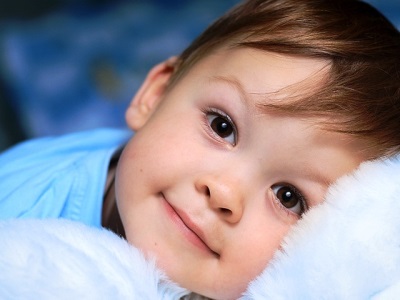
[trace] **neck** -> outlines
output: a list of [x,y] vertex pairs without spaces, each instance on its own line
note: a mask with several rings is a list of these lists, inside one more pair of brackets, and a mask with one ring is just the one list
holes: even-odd
[[119,213],[116,200],[115,191],[115,176],[117,163],[119,155],[111,160],[108,172],[103,201],[102,218],[102,226],[112,231],[125,239],[125,233],[121,219]]

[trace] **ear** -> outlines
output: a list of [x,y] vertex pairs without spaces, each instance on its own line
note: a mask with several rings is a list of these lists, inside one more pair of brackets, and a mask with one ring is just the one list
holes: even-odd
[[130,128],[136,131],[140,129],[144,125],[160,103],[169,80],[174,71],[177,60],[177,57],[172,57],[167,60],[153,67],[150,71],[136,94],[133,98],[125,114],[126,122]]

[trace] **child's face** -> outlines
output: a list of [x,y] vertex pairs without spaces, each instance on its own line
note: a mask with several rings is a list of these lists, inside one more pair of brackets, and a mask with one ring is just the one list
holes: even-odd
[[[140,110],[150,118],[140,125],[127,114],[128,123],[138,131],[126,147],[121,157],[116,179],[117,201],[128,241],[156,258],[158,263],[174,281],[193,291],[216,299],[233,299],[246,289],[247,284],[262,271],[279,246],[283,238],[305,209],[321,202],[329,184],[358,166],[363,159],[358,153],[360,145],[343,135],[324,131],[299,118],[272,115],[261,111],[256,104],[271,100],[271,93],[302,81],[324,68],[326,61],[288,57],[245,48],[232,50],[221,50],[197,63],[151,110]],[[151,87],[136,102],[158,102],[157,86],[152,92]]]

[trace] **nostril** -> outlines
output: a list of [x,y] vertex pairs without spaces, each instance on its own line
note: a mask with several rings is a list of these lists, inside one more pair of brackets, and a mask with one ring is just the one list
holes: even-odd
[[230,209],[224,208],[219,208],[220,212],[225,215],[229,216],[232,215],[232,211]]
[[208,197],[210,197],[211,193],[209,188],[207,187],[206,186],[206,191],[205,192]]

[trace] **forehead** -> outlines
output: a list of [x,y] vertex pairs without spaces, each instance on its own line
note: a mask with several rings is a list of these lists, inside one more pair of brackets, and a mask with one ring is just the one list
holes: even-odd
[[276,101],[298,97],[307,93],[311,93],[316,88],[321,85],[324,77],[328,72],[329,61],[319,59],[285,55],[250,48],[240,47],[238,48],[223,48],[204,58],[194,65],[187,75],[196,77],[196,80],[200,79],[228,84],[249,97],[265,99],[272,99]]

